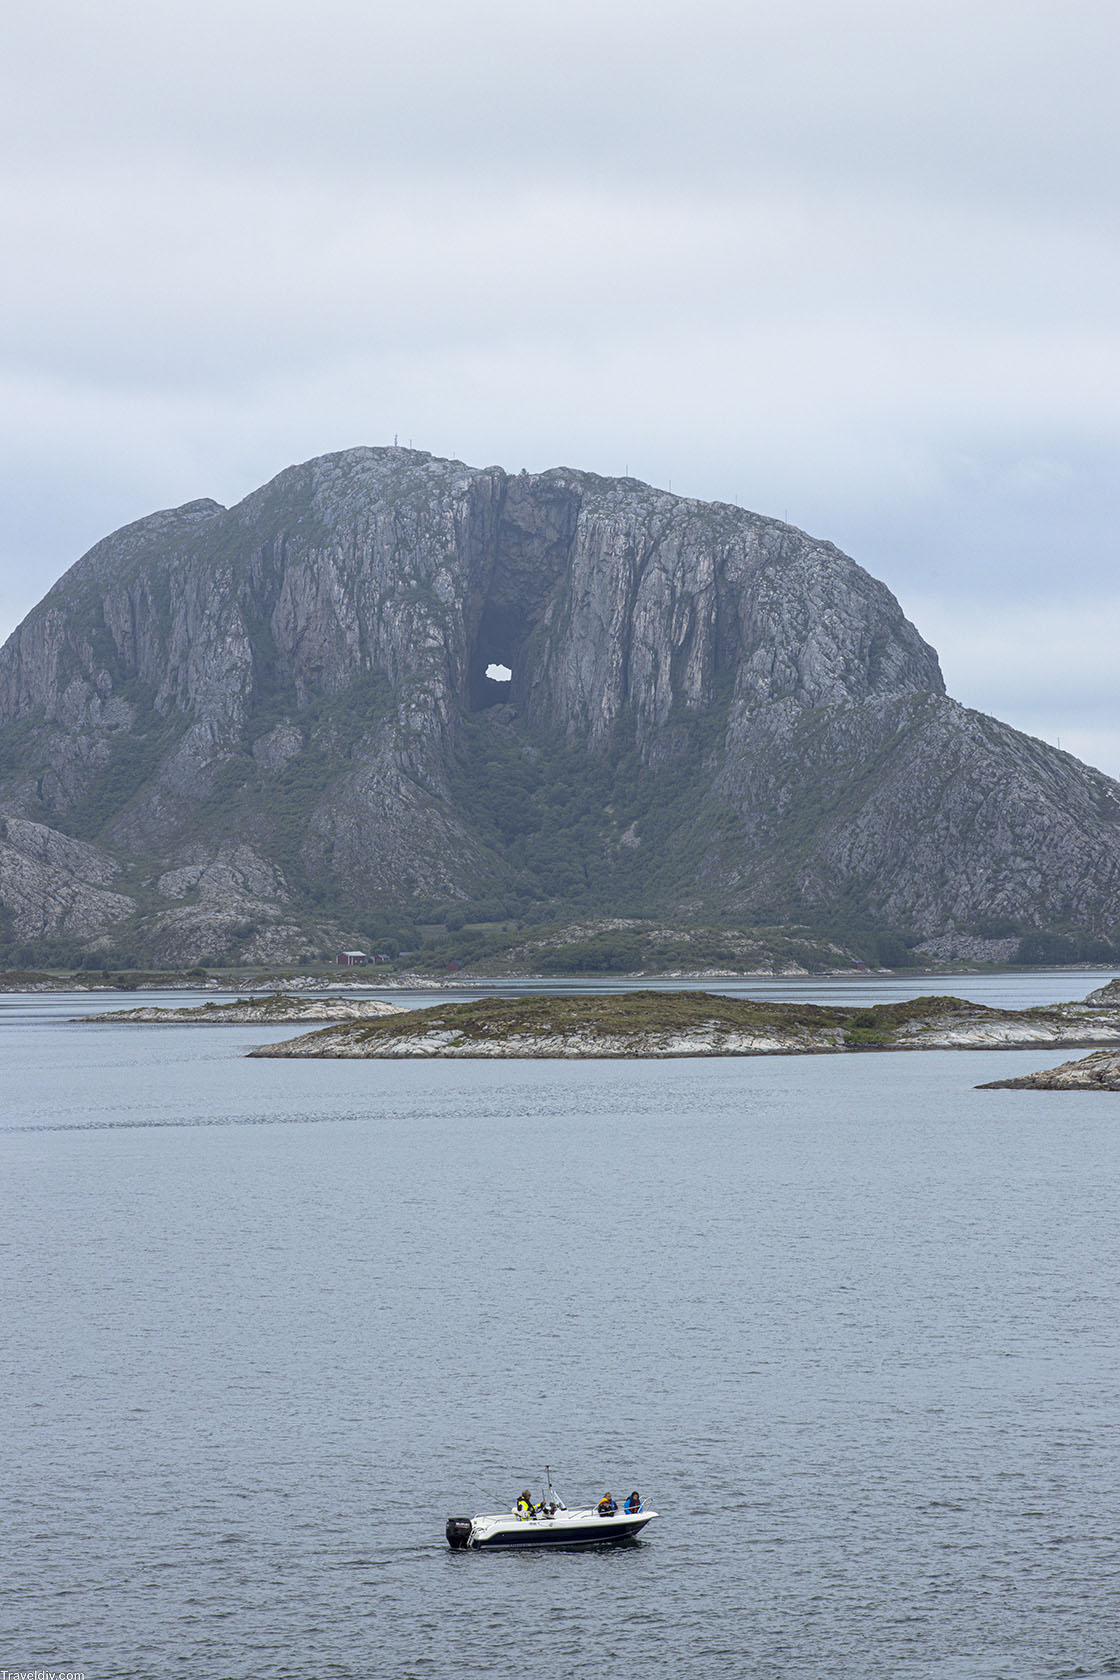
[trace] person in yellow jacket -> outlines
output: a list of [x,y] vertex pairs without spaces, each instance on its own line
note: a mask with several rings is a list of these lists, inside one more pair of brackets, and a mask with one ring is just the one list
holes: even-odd
[[603,1495],[599,1502],[598,1507],[598,1514],[602,1517],[610,1516],[617,1511],[617,1505],[609,1491]]
[[535,1513],[529,1489],[525,1489],[519,1496],[514,1507],[515,1513],[520,1520],[527,1520]]

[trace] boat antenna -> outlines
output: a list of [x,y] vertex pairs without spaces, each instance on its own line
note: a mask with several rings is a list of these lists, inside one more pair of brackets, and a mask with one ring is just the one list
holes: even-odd
[[566,1509],[564,1503],[557,1493],[552,1484],[550,1467],[546,1464],[546,1474],[547,1484],[546,1493],[559,1509]]

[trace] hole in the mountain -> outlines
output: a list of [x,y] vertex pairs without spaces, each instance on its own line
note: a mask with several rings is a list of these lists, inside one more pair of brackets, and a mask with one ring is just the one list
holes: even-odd
[[469,703],[473,711],[484,710],[511,700],[517,651],[524,638],[525,626],[519,613],[488,604],[482,614],[468,664]]
[[483,708],[510,701],[512,689],[512,671],[509,666],[497,661],[493,661],[486,666],[482,683],[480,700]]

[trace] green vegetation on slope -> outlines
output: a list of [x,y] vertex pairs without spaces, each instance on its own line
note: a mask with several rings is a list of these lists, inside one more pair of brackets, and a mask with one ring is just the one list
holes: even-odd
[[843,951],[800,930],[666,925],[662,922],[632,921],[597,929],[594,919],[566,927],[526,913],[520,922],[463,927],[454,932],[431,932],[406,960],[410,969],[436,975],[452,962],[476,974],[513,974],[581,975],[692,972],[716,969],[733,973],[779,972],[791,968],[814,972],[832,971],[846,961]]
[[585,744],[572,744],[561,735],[529,737],[517,724],[488,712],[462,715],[452,789],[457,806],[508,868],[506,894],[530,903],[563,905],[567,913],[610,908],[614,914],[648,914],[698,894],[697,872],[704,844],[735,825],[735,815],[710,792],[726,715],[725,702],[698,713],[679,712],[666,727],[675,742],[674,755],[646,764],[633,742],[632,723],[622,721],[608,750],[590,754]]

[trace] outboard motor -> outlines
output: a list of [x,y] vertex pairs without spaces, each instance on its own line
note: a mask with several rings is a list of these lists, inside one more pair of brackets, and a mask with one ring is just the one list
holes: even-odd
[[472,1518],[456,1517],[451,1517],[447,1519],[446,1534],[449,1545],[455,1549],[463,1549],[469,1547],[473,1526]]

